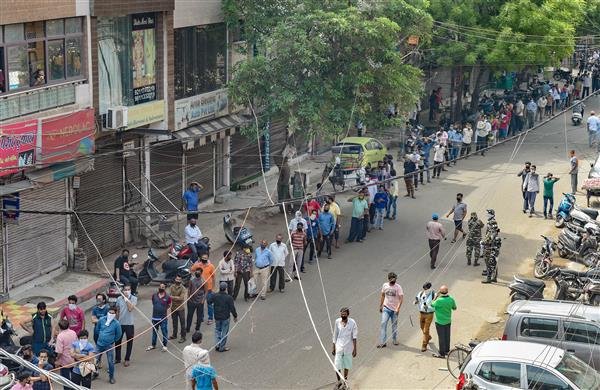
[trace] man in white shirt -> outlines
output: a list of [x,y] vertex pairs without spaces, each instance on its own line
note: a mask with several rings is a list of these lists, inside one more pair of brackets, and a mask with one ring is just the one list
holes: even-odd
[[537,112],[535,120],[536,118],[536,121],[539,115],[539,120],[543,120],[545,109],[547,102],[545,96],[542,96],[538,99],[537,104],[538,109]]
[[583,84],[582,93],[581,97],[582,99],[589,95],[591,86],[592,86],[592,79],[591,75],[587,72],[583,75]]
[[[594,142],[598,142],[598,135],[600,131],[600,119],[596,116],[594,111],[591,111],[589,116],[587,120],[587,128],[589,139],[589,147],[592,147]],[[600,145],[598,145],[598,149],[600,150]]]
[[[198,364],[205,365],[210,365],[210,361],[209,352],[205,349],[200,346],[202,339],[202,332],[196,331],[192,336],[192,344],[185,347],[182,352],[182,355],[186,372],[186,378],[189,378],[192,370],[194,366]],[[186,390],[192,390],[192,385],[191,380],[187,379],[186,382]]]
[[296,211],[295,216],[295,217],[289,221],[288,229],[290,233],[296,230],[297,228],[298,223],[301,223],[303,226],[303,231],[307,233],[308,227],[308,225],[306,221],[302,215],[302,213],[300,210]]
[[286,260],[289,254],[288,246],[282,242],[282,235],[277,233],[275,242],[271,243],[269,247],[273,258],[273,262],[271,265],[270,287],[269,292],[274,291],[278,275],[279,277],[279,290],[282,294],[284,291],[286,281],[292,281],[287,277],[284,281],[285,275],[284,270],[286,266]]
[[192,262],[196,262],[198,259],[198,251],[204,251],[207,249],[203,242],[200,239],[202,238],[202,234],[199,228],[196,224],[196,218],[191,218],[188,223],[184,230],[185,237],[185,241],[188,246],[192,251],[191,260]]
[[[349,310],[347,307],[343,307],[340,311],[340,318],[336,319],[334,328],[333,341],[333,348],[332,353],[335,357],[336,375],[338,383],[336,388],[344,388],[348,378],[348,373],[352,366],[352,358],[357,356],[357,323],[351,318],[349,318]],[[344,381],[339,377],[342,370],[344,371]]]

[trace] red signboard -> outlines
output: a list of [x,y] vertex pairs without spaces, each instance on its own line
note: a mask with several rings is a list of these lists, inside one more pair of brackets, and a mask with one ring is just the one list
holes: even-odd
[[73,160],[81,156],[93,154],[95,149],[95,133],[94,110],[90,108],[73,113],[42,120],[42,140],[41,155],[37,157],[39,162],[46,164]]
[[10,174],[18,172],[26,167],[33,165],[35,160],[35,151],[37,139],[38,124],[38,120],[27,121],[4,125],[0,125],[0,176],[4,176]]

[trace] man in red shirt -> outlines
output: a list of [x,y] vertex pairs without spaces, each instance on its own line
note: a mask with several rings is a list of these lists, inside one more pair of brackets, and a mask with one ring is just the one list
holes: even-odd
[[293,251],[294,259],[294,279],[299,279],[297,274],[299,268],[301,273],[305,272],[304,268],[303,253],[305,247],[307,243],[307,238],[306,234],[303,229],[303,224],[298,222],[297,229],[291,233],[291,242]]
[[[83,329],[85,329],[85,318],[84,311],[79,307],[77,305],[78,298],[74,295],[68,296],[68,305],[63,308],[59,314],[58,319],[59,321],[63,319],[68,321],[69,325],[69,329],[73,330],[77,334]],[[58,333],[58,330],[55,331]]]
[[317,213],[317,219],[319,214],[321,206],[319,202],[315,199],[311,199],[302,205],[303,209],[304,210],[306,215],[310,216],[311,214],[314,209]]

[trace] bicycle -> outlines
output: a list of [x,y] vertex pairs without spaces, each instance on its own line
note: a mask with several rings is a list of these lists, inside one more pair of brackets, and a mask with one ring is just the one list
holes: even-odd
[[471,340],[468,345],[461,344],[457,344],[451,349],[447,355],[446,360],[448,370],[451,375],[456,379],[458,378],[461,369],[467,358],[474,348],[479,342],[478,340]]

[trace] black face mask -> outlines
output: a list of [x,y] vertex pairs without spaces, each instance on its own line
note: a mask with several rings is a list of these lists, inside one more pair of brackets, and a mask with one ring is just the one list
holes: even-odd
[[165,289],[164,288],[160,288],[158,289],[159,293],[164,293],[165,291]]
[[347,321],[348,317],[349,316],[341,316],[341,318],[343,321]]
[[191,228],[192,227],[195,227],[197,225],[194,223],[190,223]]
[[196,278],[200,278],[202,274],[200,273],[195,273]]
[[390,286],[391,285],[394,285],[396,282],[396,280],[393,280],[389,281]]
[[181,285],[182,282],[180,281],[175,281],[176,286],[177,285]]
[[278,244],[281,244],[281,240],[276,240],[277,245]]
[[302,228],[298,228],[297,230],[298,232],[302,232]]
[[456,198],[457,202],[461,202],[462,200],[462,198],[458,197]]

